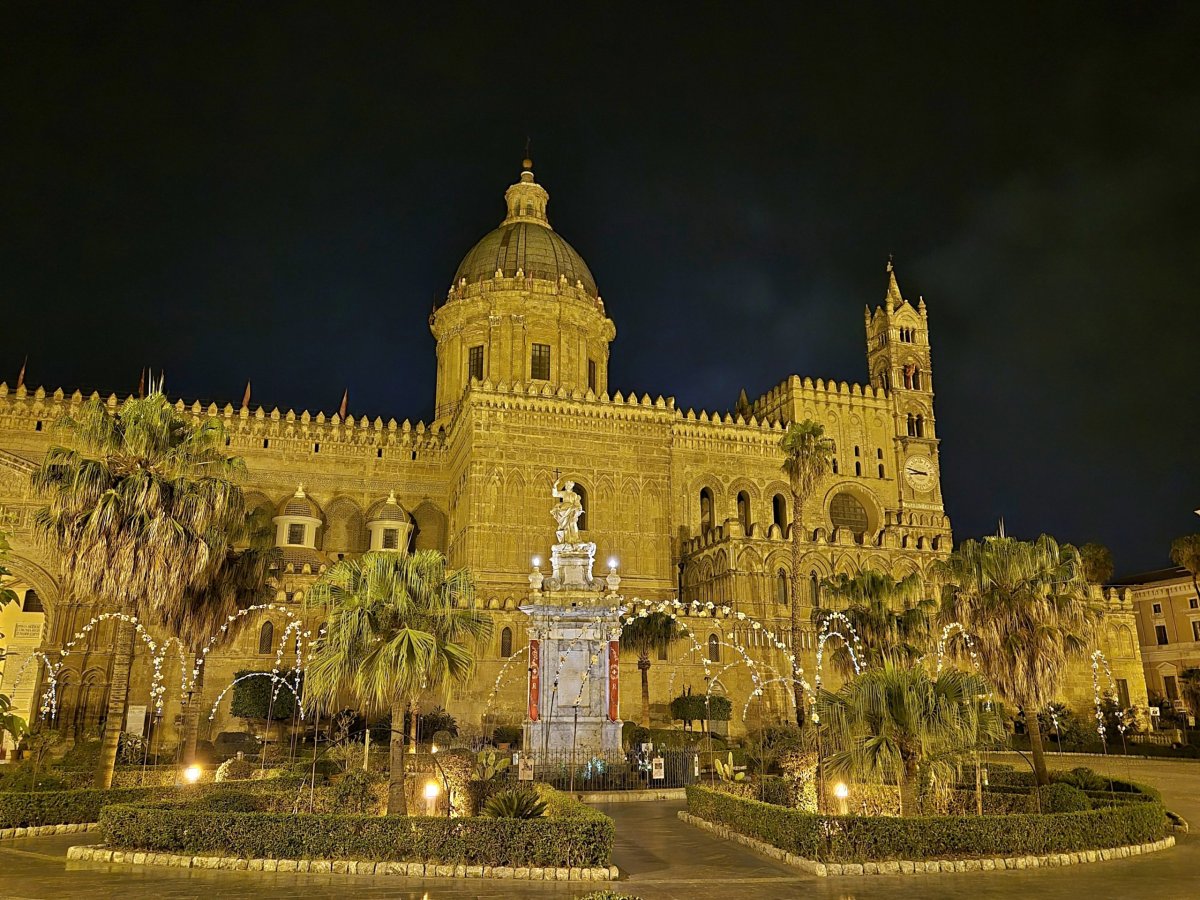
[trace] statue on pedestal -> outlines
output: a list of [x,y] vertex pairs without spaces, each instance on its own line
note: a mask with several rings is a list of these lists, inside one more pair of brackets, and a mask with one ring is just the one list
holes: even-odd
[[556,478],[551,495],[559,501],[550,510],[558,526],[556,537],[559,543],[578,544],[580,536],[578,522],[584,511],[579,494],[574,491],[574,481],[563,482]]

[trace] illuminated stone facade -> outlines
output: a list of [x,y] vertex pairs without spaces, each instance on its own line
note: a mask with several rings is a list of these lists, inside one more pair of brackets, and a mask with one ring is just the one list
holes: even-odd
[[[532,557],[545,556],[554,537],[545,512],[557,474],[575,481],[587,512],[579,523],[605,572],[609,558],[618,559],[624,596],[725,602],[784,635],[792,601],[811,606],[820,578],[870,567],[896,575],[922,574],[952,549],[951,527],[942,503],[927,306],[905,299],[889,263],[881,305],[865,313],[867,384],[790,376],[758,399],[740,397],[728,413],[682,410],[669,398],[610,387],[609,345],[617,333],[585,262],[548,224],[546,194],[528,167],[508,191],[505,221],[469,251],[429,324],[437,343],[436,413],[430,424],[179,402],[179,408],[224,421],[231,451],[246,458],[251,503],[270,506],[288,567],[280,576],[279,600],[295,610],[318,572],[332,560],[372,548],[437,548],[476,574],[479,600],[495,617],[495,635],[473,682],[446,702],[465,721],[522,721],[525,704],[525,661],[516,658],[496,688],[503,657],[525,647],[527,619],[517,609],[527,598]],[[49,618],[46,647],[59,647],[98,611],[94,604],[60,596],[55,563],[31,541],[28,472],[50,444],[52,423],[84,398],[0,384],[0,502],[14,529],[14,573],[42,596]],[[761,664],[764,679],[784,663],[745,621],[719,642],[711,619],[694,619],[697,643],[683,642],[651,667],[653,709],[663,719],[669,692],[705,689],[700,651],[718,656],[716,690],[734,696],[736,720],[752,685],[731,644],[743,644]],[[790,501],[777,447],[786,423],[807,418],[822,422],[836,445],[836,471],[804,508],[802,571],[808,588],[799,599],[788,596]],[[257,622],[209,662],[203,701],[206,708],[237,669],[270,668],[285,621],[273,613],[268,635]],[[106,681],[112,632],[102,627],[72,656],[63,716],[71,720],[86,679]],[[1134,632],[1130,607],[1113,598],[1107,648],[1140,703],[1145,695],[1135,643],[1121,644],[1123,631]],[[635,660],[624,660],[622,717],[636,717],[639,704]],[[788,716],[788,694],[778,684],[763,701],[771,716]],[[135,661],[133,703],[144,702],[150,667]],[[1081,705],[1091,698],[1089,675],[1083,667],[1068,692]],[[177,662],[167,667],[168,711],[177,710]],[[240,729],[242,722],[228,719],[226,698],[210,731]],[[814,667],[814,634],[799,649],[806,671]]]

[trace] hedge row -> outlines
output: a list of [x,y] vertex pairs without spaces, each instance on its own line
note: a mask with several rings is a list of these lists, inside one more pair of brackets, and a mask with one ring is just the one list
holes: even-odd
[[763,803],[694,785],[687,788],[688,810],[693,815],[712,821],[805,858],[835,862],[962,857],[1032,855],[1113,847],[1157,841],[1164,835],[1166,822],[1164,807],[1155,802],[1121,804],[1083,812],[1043,815],[900,817],[822,816]]
[[615,834],[612,820],[561,793],[542,787],[541,794],[548,804],[545,818],[526,820],[511,819],[289,814],[219,811],[175,804],[113,805],[104,807],[99,819],[107,843],[114,848],[176,853],[223,853],[249,858],[392,860],[444,864],[553,867],[608,866]]
[[77,824],[98,822],[102,808],[115,804],[143,803],[197,799],[210,793],[233,790],[261,793],[297,789],[302,779],[295,777],[229,783],[225,785],[203,785],[99,789],[80,789],[57,791],[19,792],[0,792],[0,828],[24,827],[63,824]]

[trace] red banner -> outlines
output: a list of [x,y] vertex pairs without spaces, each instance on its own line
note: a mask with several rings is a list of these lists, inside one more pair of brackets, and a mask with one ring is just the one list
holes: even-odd
[[608,719],[614,723],[619,718],[619,642],[611,641],[608,646]]
[[529,699],[528,712],[529,720],[535,722],[539,720],[540,664],[539,640],[531,638],[529,642],[529,682],[528,695]]

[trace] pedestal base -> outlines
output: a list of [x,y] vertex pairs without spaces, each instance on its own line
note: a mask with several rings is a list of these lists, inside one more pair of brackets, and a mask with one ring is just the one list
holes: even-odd
[[524,726],[524,750],[536,755],[542,752],[569,751],[573,749],[579,754],[622,752],[622,722],[598,721],[594,720],[573,722],[568,708],[566,719],[556,717],[548,723],[538,722],[526,722]]

